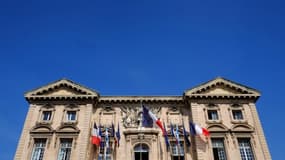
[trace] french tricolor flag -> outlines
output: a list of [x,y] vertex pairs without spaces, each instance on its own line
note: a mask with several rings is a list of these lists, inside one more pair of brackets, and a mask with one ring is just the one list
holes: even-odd
[[190,131],[192,135],[201,135],[202,134],[206,136],[206,137],[210,136],[210,134],[208,130],[204,128],[203,128],[198,125],[194,123],[190,122]]
[[95,122],[94,125],[92,132],[92,144],[96,144],[94,145],[99,146],[101,141],[101,137],[99,133],[99,130]]
[[148,127],[152,127],[153,125],[154,122],[162,131],[164,134],[164,129],[161,121],[148,109],[143,105],[142,104],[143,108],[143,126]]

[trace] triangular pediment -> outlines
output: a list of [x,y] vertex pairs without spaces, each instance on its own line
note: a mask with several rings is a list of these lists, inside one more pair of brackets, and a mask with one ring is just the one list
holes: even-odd
[[25,94],[25,97],[28,99],[35,99],[53,97],[53,98],[58,97],[56,98],[62,97],[66,98],[77,97],[87,97],[91,98],[94,97],[98,97],[99,95],[97,92],[78,84],[70,80],[64,79],[62,79],[57,81],[41,87],[37,89],[30,91]]
[[260,95],[260,93],[256,90],[251,88],[237,83],[220,77],[219,77],[193,88],[186,91],[185,91],[184,95],[190,97],[238,97],[242,97],[244,96],[250,98],[250,97],[254,97],[258,98]]

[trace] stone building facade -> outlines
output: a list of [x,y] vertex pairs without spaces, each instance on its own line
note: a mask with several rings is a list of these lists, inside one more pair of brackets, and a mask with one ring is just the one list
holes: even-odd
[[[14,160],[69,160],[95,160],[99,159],[122,160],[233,160],[271,160],[270,154],[258,115],[255,103],[261,94],[256,90],[226,79],[219,77],[185,91],[181,96],[102,96],[98,92],[66,79],[62,79],[26,93],[25,97],[29,104],[29,108],[15,155]],[[165,125],[170,147],[167,147],[163,134],[158,127],[142,127],[142,104],[158,117]],[[102,131],[102,142],[104,142],[107,132],[109,140],[109,147],[97,147],[91,143],[91,136],[94,122]],[[189,121],[207,129],[211,136],[192,136],[189,131]],[[121,139],[118,144],[114,137],[113,128],[117,131],[119,126]],[[178,144],[171,132],[171,127],[180,136]],[[185,137],[191,141],[191,146],[186,145]]]

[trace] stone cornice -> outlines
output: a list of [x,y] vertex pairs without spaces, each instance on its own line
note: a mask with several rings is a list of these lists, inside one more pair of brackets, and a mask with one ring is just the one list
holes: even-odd
[[113,102],[120,103],[129,103],[150,102],[159,102],[163,103],[163,102],[167,103],[174,102],[179,103],[183,103],[184,101],[182,96],[103,96],[99,98],[99,102],[104,103],[115,103]]
[[44,100],[42,101],[51,100],[95,100],[99,97],[91,95],[81,95],[65,96],[58,95],[56,96],[27,96],[25,97],[27,101],[39,101]]
[[216,99],[256,99],[256,101],[259,97],[258,95],[246,94],[192,94],[194,95],[189,95],[186,97],[193,99],[201,99],[205,98]]

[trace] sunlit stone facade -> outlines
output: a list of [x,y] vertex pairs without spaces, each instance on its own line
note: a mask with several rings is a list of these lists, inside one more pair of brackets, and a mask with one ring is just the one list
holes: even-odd
[[[102,95],[98,92],[66,79],[60,80],[26,93],[25,97],[29,104],[28,111],[15,155],[14,160],[57,160],[93,160],[103,158],[114,160],[225,160],[270,160],[271,158],[255,104],[260,95],[259,91],[219,77],[186,91],[178,96],[108,96]],[[167,149],[165,140],[161,130],[157,127],[150,128],[142,126],[142,104],[148,107],[165,125],[171,146]],[[102,138],[104,142],[107,127],[110,143],[107,149],[97,147],[91,143],[91,132],[95,122],[102,130]],[[193,136],[189,134],[189,125],[190,121],[210,131],[210,137],[200,136]],[[121,138],[119,148],[116,144],[112,134],[112,123],[116,131],[119,124]],[[171,133],[171,125],[178,129],[181,145],[177,145],[174,137]],[[192,142],[190,147],[185,144],[185,136]],[[183,135],[183,125],[187,132],[186,136]]]

